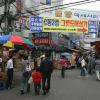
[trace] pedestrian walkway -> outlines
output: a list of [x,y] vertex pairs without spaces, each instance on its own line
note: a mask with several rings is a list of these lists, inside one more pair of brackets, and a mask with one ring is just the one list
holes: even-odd
[[34,92],[34,90],[31,90],[31,93],[27,93],[23,95],[20,95],[19,89],[20,91],[20,86],[15,86],[13,89],[9,90],[0,91],[0,100],[100,100],[100,82],[96,80],[96,79],[95,75],[94,75],[87,77],[79,77],[80,75],[80,71],[75,69],[71,69],[73,70],[68,70],[67,69],[65,78],[61,78],[60,72],[61,74],[60,70],[57,70],[53,72],[51,83],[51,88],[50,93],[46,95],[47,96],[42,95],[42,91],[40,95],[36,95]]

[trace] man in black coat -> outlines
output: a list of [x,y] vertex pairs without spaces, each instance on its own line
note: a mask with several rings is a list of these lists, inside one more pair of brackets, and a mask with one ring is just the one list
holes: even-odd
[[53,69],[53,65],[52,61],[51,61],[49,56],[47,54],[45,58],[41,63],[40,68],[42,75],[42,85],[43,93],[44,95],[49,92],[50,88],[51,72],[52,74]]

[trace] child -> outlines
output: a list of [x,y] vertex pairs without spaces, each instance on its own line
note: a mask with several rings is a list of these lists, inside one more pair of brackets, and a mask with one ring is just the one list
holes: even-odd
[[35,93],[38,94],[39,94],[41,86],[41,82],[42,76],[39,70],[39,68],[37,68],[35,72],[34,70],[32,73],[32,78],[34,83]]

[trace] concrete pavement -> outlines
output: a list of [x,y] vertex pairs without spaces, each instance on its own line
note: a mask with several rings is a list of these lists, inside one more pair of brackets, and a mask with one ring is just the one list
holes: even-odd
[[34,92],[34,89],[32,89],[31,93],[27,93],[23,95],[20,95],[19,89],[20,91],[20,86],[15,86],[13,89],[9,90],[0,91],[0,100],[100,100],[100,82],[96,80],[96,79],[95,75],[94,75],[87,77],[80,77],[80,71],[75,69],[71,69],[73,70],[67,70],[66,72],[66,76],[63,80],[60,75],[60,70],[57,70],[53,72],[51,83],[51,88],[50,93],[46,95],[47,96],[42,95],[42,91],[40,95],[36,95]]

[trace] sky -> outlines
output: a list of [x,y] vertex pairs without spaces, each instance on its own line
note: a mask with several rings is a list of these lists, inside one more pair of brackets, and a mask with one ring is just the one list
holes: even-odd
[[[98,1],[86,4],[84,4],[76,6],[70,7],[73,8],[81,9],[88,10],[93,10],[100,11],[100,0],[98,0]],[[63,0],[63,3],[66,4],[80,1],[84,1],[82,0]],[[89,0],[92,1],[96,1],[94,0]]]

